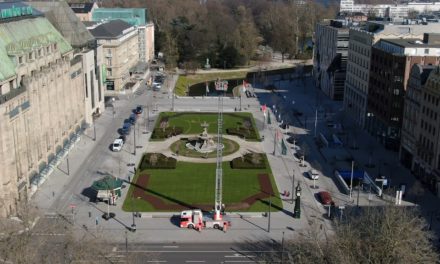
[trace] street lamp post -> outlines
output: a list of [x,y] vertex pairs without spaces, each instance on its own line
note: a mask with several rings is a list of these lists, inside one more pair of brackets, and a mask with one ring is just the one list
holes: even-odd
[[240,88],[239,97],[239,104],[240,102],[239,110],[242,111],[242,92]]
[[171,111],[174,111],[174,100],[175,98],[174,93],[174,89],[173,87],[172,96],[172,107]]
[[282,234],[281,249],[281,264],[285,263],[284,262],[284,233],[285,233],[283,230]]
[[67,154],[66,158],[67,166],[67,175],[70,175],[70,170],[69,161],[69,157]]
[[134,232],[136,231],[135,215],[135,212],[132,212],[133,223],[132,223],[131,227],[131,231]]
[[93,141],[96,141],[96,129],[95,122],[93,119],[93,124],[94,136]]
[[272,200],[271,202],[272,193],[270,193],[269,201],[269,205],[268,220],[268,231],[270,234],[271,222],[271,212]]
[[291,204],[295,203],[294,202],[294,191],[295,175],[295,171],[293,168],[292,180],[291,191],[292,197]]
[[133,132],[134,138],[134,148],[133,155],[136,155],[136,123],[134,123],[134,130],[133,128],[134,134]]
[[352,196],[352,190],[354,171],[354,160],[352,160],[351,172],[350,185],[350,191],[349,196],[351,202]]
[[300,218],[301,211],[300,207],[300,203],[301,189],[299,181],[298,184],[296,188],[296,196],[294,210],[294,218]]

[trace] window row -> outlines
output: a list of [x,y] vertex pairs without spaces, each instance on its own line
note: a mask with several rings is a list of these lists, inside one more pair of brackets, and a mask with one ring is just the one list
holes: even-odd
[[58,49],[57,43],[54,43],[50,45],[45,47],[46,48],[40,48],[36,50],[34,50],[30,52],[26,55],[22,55],[17,57],[16,59],[19,65],[24,64],[27,62],[31,61],[49,54],[52,52],[57,51]]

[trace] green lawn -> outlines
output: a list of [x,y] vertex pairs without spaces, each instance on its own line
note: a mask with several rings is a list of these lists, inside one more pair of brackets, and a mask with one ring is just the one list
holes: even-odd
[[[188,204],[213,204],[215,193],[215,163],[208,163],[199,164],[184,162],[178,162],[176,170],[146,170],[146,173],[150,174],[150,180],[148,188],[159,197],[168,203],[173,203],[173,201],[179,201]],[[260,192],[260,186],[257,178],[257,174],[262,173],[266,173],[270,175],[273,190],[276,197],[272,198],[273,211],[283,208],[279,197],[279,193],[276,186],[270,169],[266,169],[262,170],[244,169],[239,170],[230,168],[229,162],[223,162],[223,200],[225,204],[239,202],[248,197]],[[123,206],[124,211],[154,211],[155,209],[146,201],[139,199],[131,199],[131,193],[134,189],[130,187],[128,194]],[[255,212],[264,212],[268,211],[268,203],[260,202],[256,202],[246,211]],[[139,174],[139,172],[135,177],[135,182]]]
[[[208,131],[209,134],[215,136],[217,133],[217,120],[218,116],[217,113],[185,112],[187,113],[165,112],[161,112],[155,124],[155,128],[159,128],[162,118],[168,117],[169,127],[181,127],[183,130],[183,134],[199,134],[203,132],[203,127],[202,129],[201,124],[205,122],[209,124]],[[251,113],[239,112],[241,113],[225,113],[223,116],[223,133],[226,134],[226,129],[231,128],[236,128],[243,125],[244,120],[250,120],[252,125],[251,129],[254,129],[257,136],[256,141],[260,139],[255,123],[254,119]]]
[[224,72],[218,73],[208,73],[191,75],[183,76],[185,75],[180,75],[177,81],[175,88],[175,93],[179,96],[185,96],[187,92],[187,87],[199,83],[209,81],[213,81],[218,78],[223,79],[232,79],[245,78],[248,71],[248,69],[243,69],[243,71]]

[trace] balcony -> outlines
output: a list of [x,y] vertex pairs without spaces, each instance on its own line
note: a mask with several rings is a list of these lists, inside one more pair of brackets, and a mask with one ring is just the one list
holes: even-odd
[[9,92],[5,94],[1,95],[0,96],[0,104],[6,103],[8,101],[14,98],[27,90],[26,89],[24,86],[20,86],[20,87],[13,89]]

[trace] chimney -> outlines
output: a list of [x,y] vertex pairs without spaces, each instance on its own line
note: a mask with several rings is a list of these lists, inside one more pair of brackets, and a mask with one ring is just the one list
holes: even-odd
[[424,43],[427,44],[439,44],[440,46],[440,34],[438,33],[424,33],[423,40]]

